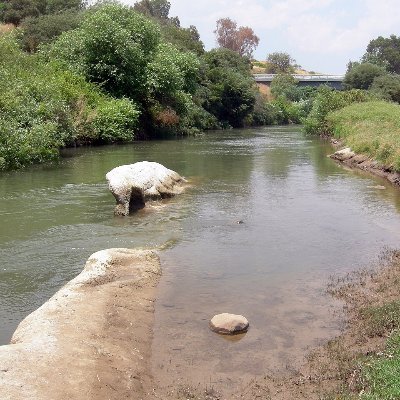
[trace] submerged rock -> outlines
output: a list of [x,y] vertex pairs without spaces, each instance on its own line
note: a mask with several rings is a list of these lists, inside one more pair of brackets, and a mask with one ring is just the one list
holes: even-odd
[[236,315],[227,313],[223,313],[214,316],[210,322],[210,326],[211,330],[217,333],[221,334],[232,335],[247,332],[249,326],[249,322],[245,317],[241,315]]
[[169,197],[182,192],[182,187],[186,180],[174,171],[168,169],[159,163],[143,161],[134,164],[126,165],[115,168],[106,174],[106,178],[108,182],[110,190],[116,199],[117,204],[114,211],[115,215],[121,215],[126,216],[131,211],[137,210],[145,207],[146,200],[151,199],[157,199]]

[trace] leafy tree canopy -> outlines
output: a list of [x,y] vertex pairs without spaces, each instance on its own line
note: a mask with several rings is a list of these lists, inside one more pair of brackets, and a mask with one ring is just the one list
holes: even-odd
[[206,70],[205,84],[208,90],[208,98],[204,105],[206,110],[217,117],[226,126],[238,127],[243,126],[245,119],[253,110],[256,100],[257,91],[255,87],[254,80],[251,76],[249,62],[238,54],[228,49],[214,49],[204,55],[204,60],[206,64]]
[[40,15],[56,13],[72,9],[78,10],[84,8],[87,2],[83,0],[7,0],[0,3],[0,21],[7,23],[11,23],[18,26],[25,17],[37,17]]
[[217,21],[217,26],[215,31],[217,42],[220,47],[228,49],[248,58],[252,58],[253,53],[259,43],[259,38],[255,34],[252,28],[248,27],[238,27],[236,22],[228,18],[222,18]]
[[35,52],[40,44],[45,44],[52,41],[64,32],[77,28],[82,20],[83,16],[82,12],[71,9],[66,11],[54,14],[42,15],[35,17],[28,17],[23,20],[20,26],[22,29],[21,39],[24,50],[31,52]]
[[141,0],[141,1],[134,3],[134,9],[139,12],[145,15],[161,20],[169,20],[169,13],[171,5],[170,1],[164,0]]
[[268,69],[267,67],[269,73],[278,74],[286,74],[294,72],[294,68],[293,65],[295,61],[288,53],[282,52],[275,52],[267,55]]
[[367,51],[363,57],[363,62],[369,62],[380,65],[384,67],[390,72],[400,74],[400,37],[396,37],[395,35],[391,35],[388,39],[381,36],[380,35],[377,39],[371,40],[367,47]]
[[386,100],[392,101],[400,103],[400,75],[396,74],[386,74],[388,75],[377,76],[374,80],[371,86],[371,91]]
[[368,90],[375,78],[386,74],[386,70],[382,67],[375,64],[369,63],[352,63],[348,71],[345,76],[343,83],[344,88],[348,90],[351,89],[361,89]]
[[49,56],[61,60],[64,64],[85,76],[88,80],[102,85],[105,90],[117,96],[127,96],[134,99],[141,99],[146,92],[146,78],[145,73],[147,63],[151,60],[160,40],[160,31],[157,25],[132,9],[115,3],[104,5],[93,13],[87,15],[79,28],[62,34],[50,49]]

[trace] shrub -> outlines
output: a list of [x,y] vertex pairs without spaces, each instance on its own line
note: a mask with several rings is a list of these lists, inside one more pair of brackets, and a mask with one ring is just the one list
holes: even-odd
[[388,74],[375,78],[371,86],[371,92],[382,98],[386,100],[395,102],[400,103],[400,75],[394,74]]
[[83,77],[62,69],[55,63],[46,63],[39,55],[29,55],[20,51],[15,36],[0,36],[0,88],[2,95],[0,99],[0,150],[1,168],[17,168],[34,163],[52,160],[58,157],[60,147],[67,145],[91,142],[107,143],[117,141],[132,139],[134,131],[137,127],[138,112],[135,105],[127,99],[116,100],[108,97],[92,84],[85,81]]
[[355,89],[361,89],[365,90],[369,89],[373,82],[375,78],[386,74],[386,70],[382,67],[371,63],[353,63],[351,68],[346,74],[343,82],[343,86],[346,90]]
[[329,126],[326,119],[329,113],[342,108],[350,104],[360,102],[365,102],[371,100],[372,96],[368,92],[356,89],[342,92],[333,90],[330,88],[325,86],[321,86],[318,91],[313,103],[311,110],[307,118],[303,121],[305,132],[309,134],[330,134]]

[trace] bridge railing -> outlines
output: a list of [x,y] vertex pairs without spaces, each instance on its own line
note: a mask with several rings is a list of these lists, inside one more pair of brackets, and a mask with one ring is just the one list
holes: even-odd
[[[344,75],[308,75],[292,74],[292,75],[295,79],[299,81],[330,82],[342,82],[344,78]],[[253,74],[254,77],[257,82],[270,82],[278,75],[276,74]]]

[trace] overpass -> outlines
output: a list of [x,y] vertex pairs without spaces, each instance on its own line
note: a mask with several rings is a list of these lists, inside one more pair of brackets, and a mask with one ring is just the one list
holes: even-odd
[[[322,85],[327,85],[335,89],[339,90],[343,90],[342,83],[345,75],[310,75],[292,74],[298,83],[298,86],[309,86],[316,87]],[[255,81],[259,84],[269,86],[276,75],[277,74],[254,74]]]

